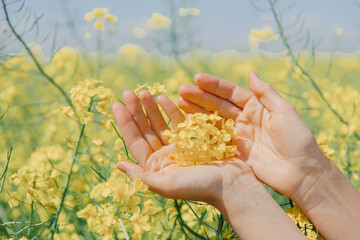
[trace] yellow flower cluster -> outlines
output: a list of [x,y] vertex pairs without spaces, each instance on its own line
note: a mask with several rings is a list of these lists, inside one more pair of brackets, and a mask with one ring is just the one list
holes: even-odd
[[200,10],[196,8],[179,8],[178,12],[179,16],[183,17],[192,16],[199,16],[200,14]]
[[[69,107],[63,109],[66,114],[79,122],[64,118],[59,108],[64,106],[56,89],[40,81],[34,74],[37,70],[29,58],[20,53],[0,60],[0,79],[8,79],[0,84],[0,175],[4,172],[6,155],[11,145],[15,147],[0,196],[3,215],[1,224],[9,230],[9,234],[1,237],[17,239],[31,232],[28,238],[50,239],[51,230],[50,225],[63,194],[72,161],[75,159],[67,192],[53,239],[84,239],[90,236],[97,239],[108,237],[126,239],[125,231],[130,239],[184,239],[188,233],[189,238],[197,238],[179,221],[180,217],[188,227],[205,238],[216,239],[219,212],[211,206],[195,202],[177,201],[180,209],[176,207],[174,201],[148,193],[132,193],[142,184],[130,183],[120,171],[116,182],[114,176],[115,162],[127,160],[131,153],[113,128],[109,113],[111,89],[104,89],[101,85],[114,89],[116,95],[120,96],[122,91],[133,87],[147,79],[163,79],[161,83],[140,85],[138,90],[149,89],[153,95],[164,93],[166,84],[169,98],[176,99],[179,84],[192,83],[192,79],[186,71],[166,56],[147,54],[138,45],[127,45],[115,56],[105,56],[98,59],[89,54],[73,48],[63,47],[48,62],[39,51],[35,53],[45,72],[64,89],[73,89],[71,98],[75,112]],[[272,83],[278,91],[294,95],[284,95],[297,109],[316,136],[321,150],[341,168],[357,189],[360,189],[360,142],[356,134],[360,134],[360,88],[357,78],[359,74],[360,62],[358,57],[348,55],[319,58],[310,65],[304,65],[314,59],[303,52],[298,62],[310,71],[328,102],[347,123],[342,123],[318,95],[298,68],[293,65],[286,55],[266,61],[256,57],[246,57],[233,53],[206,53],[200,58],[196,55],[182,59],[195,72],[204,72],[209,69],[226,79],[234,79],[238,85],[247,86],[247,73],[255,67],[269,80],[276,79]],[[316,229],[311,231],[309,226],[297,210],[289,210],[304,231],[306,225],[309,238],[316,236]],[[197,146],[198,133],[192,135],[184,132],[178,142],[185,144],[189,138]],[[220,235],[225,239],[236,239],[236,234],[224,225]],[[86,126],[82,136],[79,131],[79,123],[95,122]],[[82,214],[89,214],[89,219],[79,218],[76,213],[87,208]],[[84,80],[95,74],[104,82]],[[100,61],[99,70],[93,67]],[[124,194],[116,194],[123,188]],[[333,65],[329,66],[330,58]]]
[[190,165],[208,163],[213,160],[221,160],[229,158],[235,155],[236,146],[232,145],[232,141],[236,136],[236,131],[233,129],[234,125],[234,121],[230,119],[226,120],[221,117],[216,113],[209,115],[201,113],[195,113],[187,118],[183,123],[178,124],[177,129],[164,131],[161,137],[176,145],[176,151],[173,157],[176,163],[180,165]]
[[77,216],[86,219],[90,231],[95,232],[102,236],[102,239],[113,239],[114,233],[118,239],[129,238],[129,232],[131,232],[131,239],[142,239],[142,234],[146,231],[150,231],[149,217],[150,219],[149,213],[160,210],[159,208],[153,206],[153,202],[150,198],[145,201],[139,196],[137,194],[141,192],[146,192],[149,188],[138,178],[134,179],[130,188],[123,175],[117,169],[111,173],[111,175],[109,179],[94,186],[90,193],[90,196],[93,200],[84,208],[77,212]]
[[158,82],[157,82],[152,86],[151,87],[148,83],[142,84],[137,84],[137,88],[134,91],[134,92],[138,97],[138,95],[142,90],[147,89],[153,97],[154,96],[161,94],[166,94],[167,92],[165,85],[163,85]]
[[249,38],[249,46],[252,47],[257,47],[261,41],[262,42],[274,41],[278,39],[279,35],[274,33],[270,26],[267,26],[262,29],[253,29],[250,31]]
[[[111,89],[103,87],[103,86],[98,84],[102,82],[100,81],[92,79],[86,79],[73,87],[70,91],[70,96],[73,104],[79,116],[82,123],[87,124],[92,123],[94,114],[91,110],[91,107],[95,105],[96,110],[101,114],[107,116],[111,115],[108,110],[110,107],[110,103],[113,97],[113,93]],[[70,106],[62,108],[62,111],[67,117],[74,118],[76,115]]]
[[317,142],[320,148],[324,155],[330,159],[334,160],[335,154],[335,153],[334,149],[330,148],[328,144],[329,144],[329,140],[325,133],[321,132],[318,136],[317,138]]
[[95,29],[100,31],[104,29],[105,27],[105,22],[110,22],[108,23],[116,24],[117,22],[117,17],[108,13],[108,9],[106,8],[96,8],[91,12],[89,12],[84,15],[84,19],[89,22],[93,21],[95,18],[94,27]]
[[18,206],[20,201],[23,203],[31,205],[33,202],[37,203],[46,209],[51,213],[55,213],[61,199],[61,195],[62,191],[59,187],[60,176],[61,172],[52,166],[49,162],[61,159],[65,154],[64,150],[58,145],[43,147],[34,152],[30,157],[29,162],[34,163],[32,164],[26,165],[18,169],[17,173],[13,174],[9,178],[10,183],[17,186],[17,190],[10,194],[9,204],[11,208]]
[[286,210],[287,215],[291,218],[292,221],[296,224],[309,240],[314,240],[318,239],[319,240],[323,240],[323,237],[320,236],[317,229],[314,226],[303,212],[295,204],[295,206]]
[[171,19],[159,13],[153,13],[149,19],[147,20],[146,25],[149,28],[153,30],[158,30],[169,27],[169,26],[172,22]]

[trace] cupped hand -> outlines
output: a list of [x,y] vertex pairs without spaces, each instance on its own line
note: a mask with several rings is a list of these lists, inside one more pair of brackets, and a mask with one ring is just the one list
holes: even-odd
[[[242,161],[236,158],[231,159],[224,161],[215,161],[205,165],[179,166],[171,159],[168,156],[175,151],[175,146],[166,142],[161,136],[162,132],[169,129],[155,101],[148,91],[142,91],[139,96],[145,110],[146,115],[138,98],[132,91],[126,91],[123,96],[126,106],[120,103],[113,104],[113,112],[126,144],[136,160],[138,164],[125,161],[119,162],[117,166],[120,170],[124,172],[132,179],[139,177],[148,186],[150,190],[168,198],[178,198],[182,199],[203,201],[215,205],[221,198],[226,190],[226,186],[230,186],[236,182],[239,190],[248,186],[257,181],[250,168]],[[157,100],[169,118],[173,127],[179,123],[184,121],[185,117],[173,102],[166,97],[162,95],[157,98]]]
[[292,105],[282,98],[278,92],[269,84],[261,80],[254,71],[249,74],[249,84],[251,92],[234,84],[211,75],[201,73],[195,76],[195,86],[187,84],[183,85],[179,88],[180,97],[178,101],[178,106],[188,113],[199,112],[207,113],[217,111],[222,117],[235,120],[235,128],[238,134],[236,141],[240,159],[247,163],[253,171],[258,179],[286,196],[291,197],[300,188],[310,188],[320,176],[319,171],[328,159],[320,151],[312,133],[302,120]]

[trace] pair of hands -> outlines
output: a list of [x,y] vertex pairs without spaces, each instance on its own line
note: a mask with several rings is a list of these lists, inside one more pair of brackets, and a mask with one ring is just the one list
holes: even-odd
[[[124,96],[125,106],[120,103],[113,104],[113,113],[127,145],[139,165],[128,162],[121,162],[116,166],[132,179],[139,177],[149,186],[150,190],[168,198],[176,198],[203,201],[216,206],[221,205],[226,195],[233,190],[235,184],[238,192],[245,189],[259,180],[286,196],[292,197],[299,192],[303,193],[310,189],[316,180],[322,167],[322,162],[327,161],[319,149],[313,135],[297,113],[294,107],[281,97],[271,86],[260,79],[254,71],[249,74],[249,84],[251,92],[234,84],[207,74],[197,74],[194,79],[196,86],[185,84],[180,87],[178,105],[187,113],[203,112],[208,113],[217,111],[223,118],[235,120],[235,128],[238,134],[236,138],[237,152],[233,159],[224,161],[214,161],[209,164],[180,167],[166,156],[174,150],[174,146],[168,143],[161,137],[161,133],[169,128],[163,118],[155,101],[148,91],[143,91],[138,95],[145,109],[145,114],[138,99],[132,91],[125,91]],[[173,127],[186,119],[173,102],[166,97],[161,95],[156,99],[169,118]]]

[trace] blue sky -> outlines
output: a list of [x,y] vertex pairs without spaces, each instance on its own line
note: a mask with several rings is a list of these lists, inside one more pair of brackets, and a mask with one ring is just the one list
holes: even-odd
[[[154,12],[159,12],[165,15],[169,15],[169,2],[173,1],[178,7],[195,7],[201,10],[200,16],[190,20],[191,27],[196,33],[193,38],[205,48],[216,51],[228,49],[235,49],[245,52],[249,51],[248,44],[248,36],[250,29],[263,27],[269,25],[276,29],[269,11],[259,12],[254,9],[248,0],[224,0],[220,1],[210,0],[119,0],[26,0],[25,7],[21,13],[16,14],[12,13],[11,18],[15,21],[24,21],[22,13],[28,8],[37,16],[44,14],[39,23],[39,32],[36,39],[34,33],[26,36],[27,42],[39,39],[54,31],[56,25],[58,27],[56,46],[67,45],[76,45],[73,35],[66,26],[66,17],[62,6],[66,1],[68,8],[67,14],[71,16],[76,24],[77,32],[82,42],[91,50],[95,45],[95,39],[86,40],[83,34],[87,31],[94,32],[91,24],[83,21],[83,15],[96,7],[107,7],[111,13],[118,17],[118,22],[115,26],[117,33],[111,36],[103,36],[103,41],[108,42],[108,50],[118,47],[126,43],[133,43],[142,45],[146,48],[152,48],[153,37],[149,37],[139,40],[132,36],[131,31],[134,27],[143,26],[147,18]],[[360,9],[353,0],[347,1],[335,0],[331,1],[321,0],[298,0],[291,9],[287,10],[282,17],[284,24],[289,24],[301,11],[305,29],[309,29],[313,41],[319,44],[317,49],[324,51],[338,50],[347,52],[351,52],[360,48]],[[261,46],[274,51],[281,50],[281,42]],[[336,25],[344,29],[344,37],[336,37],[333,30]],[[266,0],[252,1],[262,8],[269,8]],[[279,0],[278,9],[284,8],[292,0]],[[44,44],[45,48],[51,48],[52,41],[49,37]],[[1,19],[0,26],[4,28],[3,13],[0,14]],[[294,29],[289,29],[289,35],[293,36]]]

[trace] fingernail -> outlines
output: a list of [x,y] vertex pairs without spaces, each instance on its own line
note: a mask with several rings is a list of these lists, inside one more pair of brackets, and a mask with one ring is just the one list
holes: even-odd
[[126,168],[122,162],[118,162],[120,163],[116,163],[118,164],[116,165],[118,169],[125,173],[126,172]]

